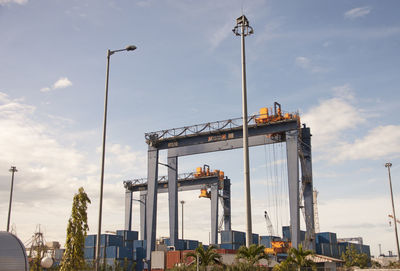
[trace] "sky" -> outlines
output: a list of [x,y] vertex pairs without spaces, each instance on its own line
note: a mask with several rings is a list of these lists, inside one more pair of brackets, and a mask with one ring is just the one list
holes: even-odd
[[[124,180],[147,177],[147,146],[143,133],[196,124],[241,117],[241,78],[240,39],[231,33],[236,19],[244,12],[255,32],[246,39],[248,114],[257,114],[260,108],[273,106],[274,101],[281,103],[283,111],[300,113],[301,119],[311,130],[314,186],[318,193],[318,212],[321,231],[337,232],[338,237],[363,237],[364,243],[369,244],[373,255],[379,255],[379,243],[384,254],[396,250],[393,222],[389,224],[388,214],[392,213],[387,170],[384,165],[390,161],[396,210],[400,213],[400,124],[398,119],[400,74],[400,25],[398,1],[329,1],[307,0],[300,1],[230,0],[211,1],[169,0],[114,1],[94,0],[0,0],[0,213],[1,231],[6,229],[11,178],[10,167],[17,166],[12,205],[11,224],[22,241],[27,242],[40,224],[47,240],[65,242],[65,233],[74,195],[82,185],[92,201],[88,209],[90,234],[97,233],[105,77],[107,49],[115,50],[133,44],[138,50],[111,55],[102,232],[124,229]],[[288,223],[285,143],[250,148],[251,185],[253,232],[268,235],[263,211],[268,209],[275,232]],[[232,226],[234,230],[245,231],[242,150],[235,150],[179,158],[179,173],[191,172],[204,164],[223,171],[232,181]],[[181,192],[178,197],[185,200],[185,238],[208,242],[210,227],[210,200],[198,198],[199,191]],[[168,236],[167,194],[159,194],[157,236]],[[139,230],[139,203],[134,202],[133,228]],[[166,152],[160,152],[160,162],[166,163]],[[167,173],[165,167],[160,165],[160,175]]]

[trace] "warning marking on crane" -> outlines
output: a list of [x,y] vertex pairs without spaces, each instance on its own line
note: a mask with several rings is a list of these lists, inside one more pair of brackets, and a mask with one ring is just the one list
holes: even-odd
[[208,142],[217,141],[225,140],[227,139],[227,135],[226,134],[222,134],[222,135],[209,136],[208,138]]

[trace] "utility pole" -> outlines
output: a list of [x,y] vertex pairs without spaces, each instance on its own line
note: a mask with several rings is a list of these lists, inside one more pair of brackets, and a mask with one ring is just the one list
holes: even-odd
[[253,28],[249,24],[249,22],[246,17],[243,15],[236,19],[236,25],[232,31],[237,36],[241,36],[241,50],[242,72],[242,105],[243,127],[243,147],[244,169],[245,200],[246,216],[246,246],[249,247],[252,243],[252,224],[251,209],[250,184],[249,161],[248,131],[247,107],[246,78],[245,53],[245,37],[254,33]]
[[394,223],[395,231],[396,242],[397,248],[397,258],[399,262],[400,260],[400,253],[398,236],[397,229],[397,222],[395,212],[394,202],[393,195],[391,177],[390,168],[392,165],[392,163],[388,162],[390,163],[386,163],[385,166],[386,167],[388,168],[388,172],[390,189],[392,206]]
[[184,240],[184,207],[185,201],[184,202],[183,200],[179,202],[182,204],[182,222],[181,220],[182,226],[182,240]]
[[10,166],[12,167],[8,170],[11,172],[12,172],[11,185],[10,192],[9,209],[8,213],[7,228],[7,232],[9,232],[10,221],[11,213],[12,200],[13,192],[14,176],[15,172],[17,172],[18,171],[15,166]]

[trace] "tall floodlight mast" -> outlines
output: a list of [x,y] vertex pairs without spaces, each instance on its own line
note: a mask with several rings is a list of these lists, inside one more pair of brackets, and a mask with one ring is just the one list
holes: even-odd
[[8,170],[11,172],[12,172],[11,185],[10,192],[9,209],[8,213],[7,228],[7,232],[9,232],[10,221],[11,213],[12,198],[13,192],[14,176],[15,172],[17,172],[18,171],[15,166],[10,166],[12,167]]
[[386,165],[384,166],[388,168],[388,173],[390,189],[392,206],[393,214],[394,226],[395,230],[395,234],[397,250],[397,258],[399,262],[400,260],[400,255],[399,242],[397,228],[397,222],[396,218],[394,201],[393,196],[392,186],[391,177],[390,168],[392,165],[390,162],[385,164]]
[[241,49],[242,71],[242,104],[243,126],[243,146],[244,168],[245,197],[246,217],[246,246],[249,247],[252,243],[252,226],[251,209],[250,186],[249,161],[248,133],[247,104],[246,81],[245,51],[245,36],[253,34],[253,28],[249,26],[249,22],[246,17],[243,15],[236,19],[236,26],[232,29],[233,33],[237,36],[241,36]]

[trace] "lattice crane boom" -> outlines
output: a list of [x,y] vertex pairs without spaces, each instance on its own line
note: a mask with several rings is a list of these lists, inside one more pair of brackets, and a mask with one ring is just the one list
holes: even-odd
[[318,192],[317,190],[313,190],[313,197],[314,217],[315,229],[315,233],[319,233],[320,231],[319,217],[318,213],[317,198]]
[[271,237],[272,236],[276,236],[274,234],[274,231],[272,223],[267,212],[268,211],[264,211],[264,216],[266,221],[266,225],[269,233]]

